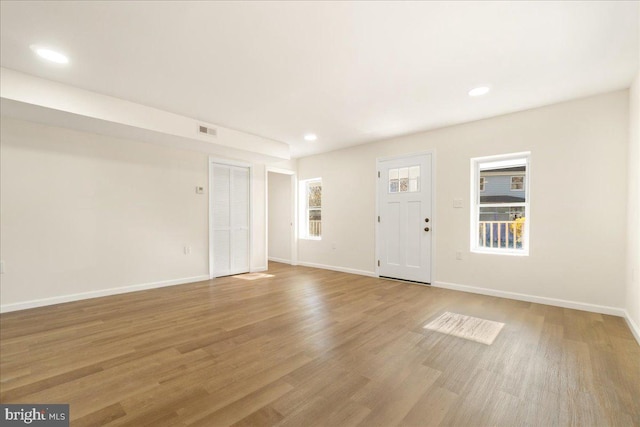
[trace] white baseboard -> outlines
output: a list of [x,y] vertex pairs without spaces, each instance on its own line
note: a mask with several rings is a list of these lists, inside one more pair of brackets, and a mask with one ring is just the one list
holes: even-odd
[[[437,281],[433,281],[431,286],[465,292],[492,296],[523,301],[555,306],[598,313],[612,315],[625,318],[631,323],[633,323],[624,310],[619,308],[592,304],[538,296],[471,286]],[[354,274],[372,277],[380,277],[374,272],[312,263],[299,261],[298,264],[302,266],[324,269]],[[637,326],[630,327],[637,339],[638,333]]]
[[374,272],[367,271],[342,267],[334,266],[319,264],[298,261],[297,265],[309,267],[329,270],[347,273],[365,276],[372,277],[378,277],[378,275]]
[[99,290],[65,295],[2,305],[0,305],[0,313],[4,313],[9,312],[63,303],[81,300],[107,296],[163,287],[172,286],[202,281],[210,280],[208,274],[199,276],[156,282]]
[[624,317],[638,344],[640,345],[640,327],[634,321],[629,314],[625,309],[625,313]]
[[620,317],[625,317],[625,311],[621,308],[591,304],[553,298],[518,293],[464,285],[437,281],[432,283],[432,286],[437,287],[454,290],[472,293],[492,296],[523,301],[555,306],[604,314],[612,315]]
[[268,261],[270,261],[287,264],[291,265],[292,264],[291,260],[287,259],[278,258],[274,257],[270,257],[269,256]]
[[268,267],[264,266],[260,267],[252,268],[250,270],[251,273],[257,272],[261,272],[269,270],[268,269]]

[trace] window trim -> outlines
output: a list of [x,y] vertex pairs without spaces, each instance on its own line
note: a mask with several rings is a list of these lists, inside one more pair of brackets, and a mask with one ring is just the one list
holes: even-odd
[[[500,255],[523,256],[529,256],[530,250],[530,237],[531,209],[530,211],[531,199],[530,185],[531,177],[531,152],[520,152],[516,153],[470,158],[470,182],[471,186],[470,191],[470,249],[471,253]],[[523,236],[524,240],[522,249],[504,248],[489,248],[483,247],[478,244],[479,227],[480,195],[479,187],[481,166],[495,168],[515,166],[514,164],[525,166],[524,181],[524,189],[519,191],[525,191],[525,202],[516,204],[519,206],[524,206],[524,215],[526,219],[523,229]],[[499,204],[505,207],[512,204]],[[486,204],[482,207],[491,207]]]
[[300,213],[299,230],[299,240],[315,240],[317,241],[322,240],[322,230],[319,236],[313,236],[309,235],[309,210],[318,210],[322,213],[323,210],[322,205],[318,208],[309,209],[308,200],[308,191],[310,184],[319,183],[321,188],[323,187],[322,182],[322,177],[300,180],[299,185],[299,209]]

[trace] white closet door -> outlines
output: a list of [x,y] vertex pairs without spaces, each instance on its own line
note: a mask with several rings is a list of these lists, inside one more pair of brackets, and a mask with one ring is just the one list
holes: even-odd
[[212,163],[212,181],[211,186],[212,190],[212,248],[213,276],[216,277],[249,272],[249,168]]
[[232,226],[231,253],[231,273],[235,274],[249,271],[249,172],[248,168],[232,168],[231,173],[231,222]]

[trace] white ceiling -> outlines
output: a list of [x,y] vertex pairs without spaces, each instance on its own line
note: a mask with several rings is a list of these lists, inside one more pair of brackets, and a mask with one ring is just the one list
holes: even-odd
[[[1,2],[1,66],[290,144],[294,158],[389,137],[484,118],[628,87],[639,66],[638,2],[591,1],[543,2],[86,2]],[[48,45],[67,53],[71,61],[67,67],[44,63],[28,48],[32,44]],[[488,83],[493,91],[485,97],[468,98],[469,88]],[[319,134],[316,142],[305,142],[302,136],[310,131]]]

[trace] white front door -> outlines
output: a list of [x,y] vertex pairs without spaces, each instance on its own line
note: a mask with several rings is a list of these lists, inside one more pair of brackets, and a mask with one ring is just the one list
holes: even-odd
[[431,282],[432,203],[431,191],[432,193],[431,154],[425,154],[378,162],[379,177],[378,182],[378,210],[379,216],[378,230],[379,276],[427,283]]
[[211,246],[212,276],[217,277],[248,272],[249,268],[249,177],[249,168],[213,163],[211,167],[211,223],[212,227]]

